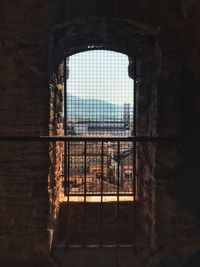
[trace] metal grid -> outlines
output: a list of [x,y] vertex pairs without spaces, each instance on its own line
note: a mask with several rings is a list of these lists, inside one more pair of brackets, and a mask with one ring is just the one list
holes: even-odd
[[67,110],[66,114],[67,134],[69,135],[86,136],[131,136],[133,132],[133,80],[128,77],[128,57],[123,54],[110,51],[100,50],[95,50],[76,54],[70,57],[69,58],[69,77],[67,81],[66,106]]
[[91,195],[100,196],[102,193],[104,196],[127,195],[133,195],[133,189],[133,142],[123,141],[105,141],[76,141],[68,142],[66,159],[67,163],[67,175],[68,177],[66,194],[70,194],[72,196]]
[[[134,107],[133,103],[134,99],[133,80],[128,77],[128,57],[123,54],[110,51],[100,50],[94,50],[81,53],[69,57],[69,77],[66,84],[65,99],[65,132],[67,136],[84,137],[128,137],[133,136],[134,128],[133,111]],[[133,169],[133,151],[135,148],[134,142],[100,142],[86,142],[71,142],[66,145],[65,161],[65,181],[65,193],[72,196],[81,195],[94,195],[98,196],[105,195],[133,195],[133,182],[134,178]]]
[[[135,82],[128,77],[128,58],[126,55],[110,51],[93,50],[71,56],[69,59],[69,77],[65,84],[64,113],[64,117],[65,135],[69,138],[73,138],[77,141],[65,142],[64,163],[64,192],[67,199],[67,204],[66,247],[85,247],[96,246],[100,247],[111,246],[135,246],[135,241],[136,225],[135,220],[136,208],[135,204],[136,200],[136,143],[132,137],[136,134],[135,117],[135,107],[134,103],[135,97]],[[78,228],[79,234],[73,228],[76,223],[71,224],[72,216],[71,218],[72,197],[76,197],[82,205],[81,223]],[[95,205],[96,215],[93,212],[92,218],[97,217],[95,225],[89,226],[91,217],[88,213],[92,210],[91,203],[87,200],[92,197],[92,201]],[[127,206],[124,210],[128,211],[128,214],[122,216],[122,202],[121,201],[123,197],[129,197]],[[106,214],[109,205],[106,201],[106,197],[112,198],[112,207],[109,211],[110,215]],[[126,235],[124,235],[121,226],[121,216],[125,218],[125,227]],[[97,233],[90,233],[93,227],[98,229]],[[76,208],[80,211],[80,206]],[[124,241],[122,236],[126,236]]]

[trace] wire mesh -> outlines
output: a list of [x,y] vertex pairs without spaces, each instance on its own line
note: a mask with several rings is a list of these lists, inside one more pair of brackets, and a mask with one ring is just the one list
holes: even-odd
[[[128,57],[124,54],[103,50],[94,50],[75,54],[69,58],[69,76],[66,84],[65,111],[66,117],[64,118],[66,127],[65,131],[67,136],[86,137],[129,137],[133,135],[134,128],[133,113],[134,94],[133,81],[128,75]],[[68,157],[68,177],[66,185],[68,188],[67,192],[72,196],[83,195],[94,195],[98,196],[105,195],[129,195],[133,194],[133,156],[134,142],[123,141],[119,142],[113,142],[107,141],[102,142],[78,141],[73,141],[69,143],[70,149],[64,157]]]
[[128,57],[123,54],[110,51],[95,50],[76,54],[69,58],[69,77],[67,81],[67,117],[68,135],[91,136],[131,136],[133,129],[133,80],[128,77]]

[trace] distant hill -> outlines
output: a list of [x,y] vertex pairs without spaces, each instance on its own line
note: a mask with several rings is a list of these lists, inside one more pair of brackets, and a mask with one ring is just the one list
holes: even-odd
[[111,121],[111,120],[115,121],[119,121],[123,120],[123,105],[119,105],[107,102],[103,100],[95,99],[84,99],[80,97],[69,94],[67,96],[67,115],[68,119],[87,120],[98,120]]

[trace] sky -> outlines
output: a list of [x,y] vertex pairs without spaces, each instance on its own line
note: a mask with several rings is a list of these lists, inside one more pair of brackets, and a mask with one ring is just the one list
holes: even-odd
[[116,104],[120,104],[129,103],[133,106],[133,81],[128,75],[128,64],[129,64],[127,55],[121,53],[105,50],[90,50],[90,51],[78,53],[70,56],[69,61],[69,78],[67,81],[67,93],[83,98],[92,99],[99,99]]

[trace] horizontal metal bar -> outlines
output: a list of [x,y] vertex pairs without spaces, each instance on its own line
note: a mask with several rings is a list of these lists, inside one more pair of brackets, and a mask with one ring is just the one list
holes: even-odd
[[62,136],[0,136],[0,142],[42,142],[46,141],[46,142],[67,141],[79,141],[98,142],[103,141],[107,142],[112,141],[110,142],[119,141],[124,141],[129,142],[133,141],[142,142],[156,142],[160,141],[169,142],[175,142],[184,138],[179,137],[167,137],[141,136],[121,137],[82,137]]
[[[81,194],[75,193],[77,194],[70,194],[69,192],[69,198],[70,197],[85,197],[83,196],[90,197],[97,197],[104,196],[102,197],[107,196],[105,197],[110,196],[117,196],[115,197],[119,196],[123,196],[127,197],[126,196],[128,197],[133,196],[133,193],[125,194],[127,193],[122,194],[124,193],[118,193],[120,194],[114,193],[104,193],[101,195],[100,193],[98,194],[93,193],[95,194]],[[64,195],[64,196],[68,196],[68,195]]]
[[[115,244],[111,244],[109,245],[103,244],[102,247],[98,244],[90,244],[92,245],[87,245],[84,247],[93,249],[98,248],[107,248],[105,249],[113,248],[117,248],[117,245]],[[82,246],[84,245],[78,244],[72,244],[68,246],[68,248],[73,249],[85,248]],[[132,248],[135,247],[131,244],[119,244],[118,247],[121,248]],[[65,249],[66,247],[67,246],[59,245],[55,245],[51,248],[54,249]],[[143,248],[141,245],[140,249],[141,248],[149,249],[149,247],[144,246]]]

